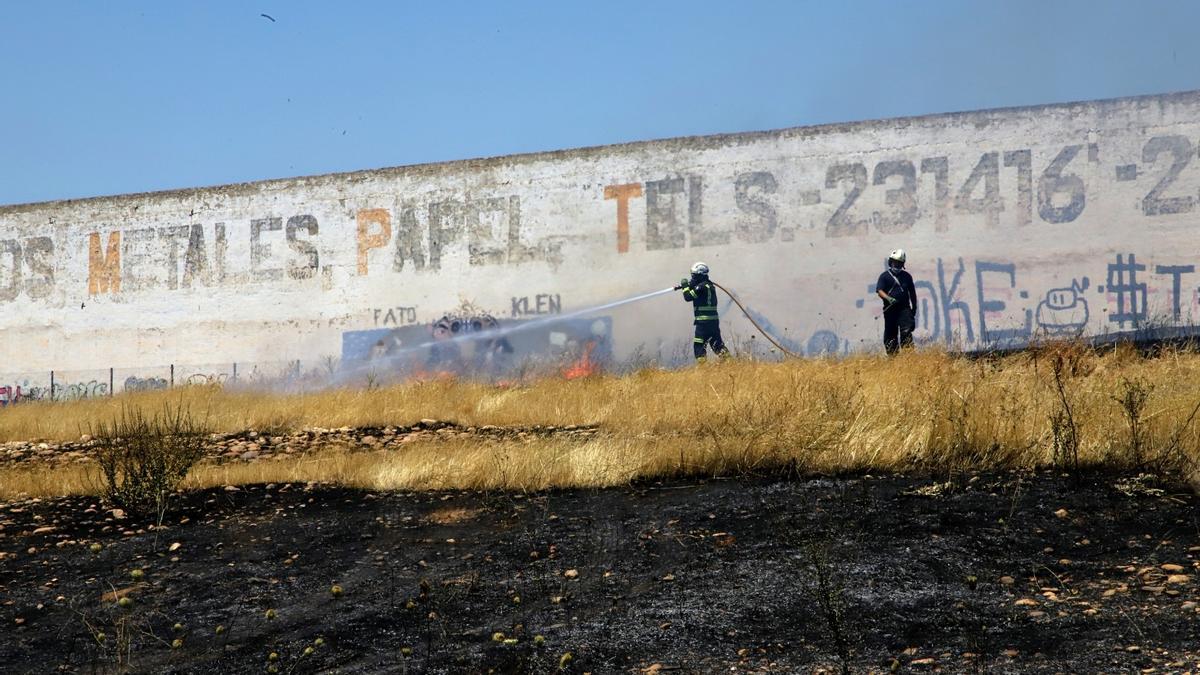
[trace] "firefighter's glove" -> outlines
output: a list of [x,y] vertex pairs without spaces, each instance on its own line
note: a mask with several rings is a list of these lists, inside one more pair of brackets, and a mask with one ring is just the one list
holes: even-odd
[[677,288],[682,289],[686,289],[690,287],[690,280],[686,278],[681,279]]
[[897,301],[896,298],[890,296],[885,299],[886,308],[890,309]]

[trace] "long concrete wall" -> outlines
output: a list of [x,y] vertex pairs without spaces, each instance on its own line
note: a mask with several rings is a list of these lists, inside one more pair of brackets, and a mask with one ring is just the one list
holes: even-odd
[[[1040,334],[1111,333],[1153,326],[1188,328],[1198,323],[1196,207],[1200,197],[1200,91],[1178,94],[680,139],[137,195],[0,207],[0,325],[1,383],[44,386],[45,370],[71,371],[84,389],[103,390],[112,366],[118,391],[127,379],[167,378],[166,364],[222,378],[233,362],[330,364],[383,334],[406,327],[410,338],[465,301],[503,320],[563,312],[670,285],[700,258],[789,346],[809,354],[876,348],[882,330],[873,285],[889,249],[905,247],[920,294],[919,339],[972,349],[1022,342]],[[658,298],[648,310],[610,315],[614,351],[677,354],[690,329],[689,309],[675,298]],[[727,332],[749,334],[748,324],[725,311]]]

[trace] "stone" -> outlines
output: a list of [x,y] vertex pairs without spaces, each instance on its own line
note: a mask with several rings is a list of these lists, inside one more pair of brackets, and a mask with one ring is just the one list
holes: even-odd
[[1185,569],[1182,565],[1167,563],[1160,566],[1161,569],[1166,572],[1173,573],[1183,572]]
[[1016,582],[1014,578],[1006,575],[999,578],[999,583],[1006,585],[1012,585]]
[[1054,516],[1059,519],[1065,519],[1069,517],[1069,512],[1064,508],[1060,508],[1054,512]]
[[1038,606],[1038,602],[1036,600],[1029,598],[1022,598],[1015,601],[1014,604],[1016,606],[1026,606],[1033,607]]
[[569,569],[563,572],[563,577],[569,579],[575,579],[579,577],[579,572],[575,569]]
[[1191,579],[1188,575],[1184,574],[1172,574],[1166,579],[1166,583],[1171,584],[1185,584],[1189,583]]

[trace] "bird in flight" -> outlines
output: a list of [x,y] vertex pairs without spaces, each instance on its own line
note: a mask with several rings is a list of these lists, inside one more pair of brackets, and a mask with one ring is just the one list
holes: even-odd
[[263,13],[260,16],[270,20],[272,22],[276,22],[276,20],[271,16],[267,14]]

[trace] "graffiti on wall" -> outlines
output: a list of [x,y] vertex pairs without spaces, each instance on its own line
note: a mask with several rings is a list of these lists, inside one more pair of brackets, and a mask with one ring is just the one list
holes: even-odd
[[[998,111],[650,143],[407,169],[45,205],[0,208],[0,308],[0,330],[13,331],[14,361],[30,371],[56,365],[90,373],[97,360],[210,363],[256,356],[262,349],[281,360],[385,352],[431,337],[439,312],[457,293],[486,299],[498,323],[534,322],[563,313],[565,293],[578,306],[603,303],[675,279],[671,271],[700,258],[740,273],[728,277],[774,337],[807,354],[838,353],[876,343],[878,303],[866,283],[883,252],[900,244],[909,249],[919,292],[919,340],[975,348],[1014,344],[1041,336],[1142,332],[1156,326],[1191,327],[1200,303],[1194,261],[1188,259],[1189,222],[1200,204],[1200,171],[1194,166],[1200,137],[1200,91],[1186,94],[1015,111]],[[639,325],[622,325],[620,354],[680,332],[672,319],[646,312]],[[27,337],[46,326],[58,337],[36,352]],[[0,402],[32,396],[33,388],[13,382]],[[239,341],[219,339],[236,329]]]
[[[1096,311],[1102,315],[1106,333],[1152,330],[1165,327],[1192,327],[1200,312],[1193,311],[1200,303],[1200,289],[1187,284],[1187,276],[1195,273],[1195,264],[1150,264],[1133,253],[1117,253],[1097,274],[1072,275],[1066,271],[1053,288],[1033,288],[1021,278],[1019,266],[1013,262],[977,260],[969,265],[961,258],[950,261],[938,258],[930,278],[921,278],[921,269],[913,269],[918,303],[918,340],[967,347],[1019,345],[1038,337],[1077,337],[1084,334]],[[878,305],[874,284],[868,284],[865,297],[855,301],[856,308]],[[1093,277],[1104,280],[1093,284]]]

